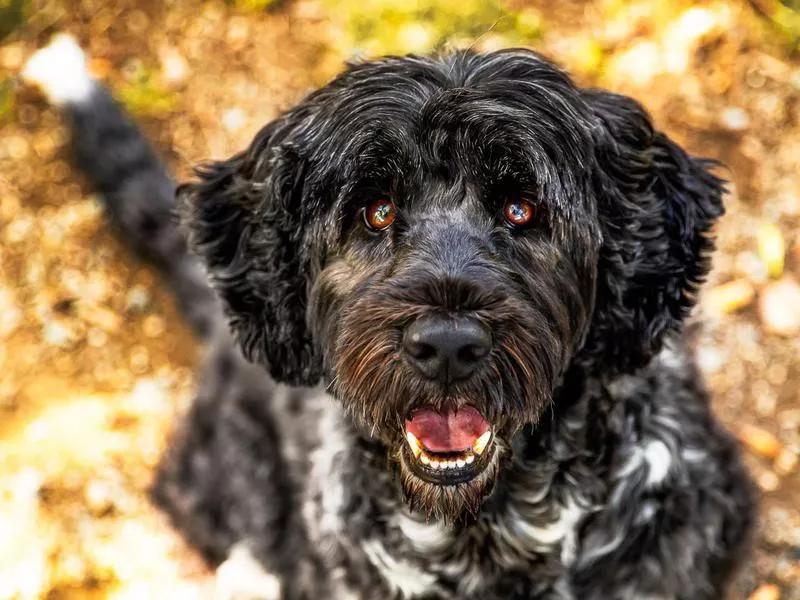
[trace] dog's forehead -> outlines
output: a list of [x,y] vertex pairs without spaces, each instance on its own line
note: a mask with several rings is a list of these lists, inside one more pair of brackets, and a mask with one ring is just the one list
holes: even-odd
[[589,165],[592,144],[587,106],[569,78],[548,61],[532,53],[516,51],[479,55],[462,53],[441,58],[393,58],[355,66],[309,99],[317,106],[318,121],[310,155],[322,188],[346,190],[370,179],[377,187],[388,188],[420,182],[431,175],[480,183],[503,176],[535,180],[537,186],[549,185],[566,189],[578,188],[576,165]]
[[443,133],[479,133],[489,138],[499,134],[512,137],[516,134],[538,136],[541,131],[557,137],[568,136],[578,143],[586,125],[588,110],[578,90],[567,76],[552,63],[531,52],[505,51],[487,54],[458,53],[439,58],[393,57],[354,66],[308,99],[316,107],[326,139],[345,142],[345,146],[357,148],[360,142],[383,134],[387,138],[410,133],[430,139]]

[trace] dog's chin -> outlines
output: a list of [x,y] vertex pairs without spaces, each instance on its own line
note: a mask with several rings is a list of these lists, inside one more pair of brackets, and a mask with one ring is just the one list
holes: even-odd
[[428,518],[454,522],[475,517],[485,499],[491,494],[498,476],[503,452],[503,443],[492,435],[478,453],[473,450],[457,453],[432,453],[408,440],[397,451],[405,501],[412,510],[425,513]]

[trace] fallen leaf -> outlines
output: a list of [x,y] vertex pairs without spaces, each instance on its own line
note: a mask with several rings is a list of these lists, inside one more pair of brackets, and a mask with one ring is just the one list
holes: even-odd
[[770,276],[775,278],[779,277],[783,274],[785,253],[786,250],[783,236],[779,228],[774,223],[764,223],[759,228],[757,234],[757,243],[759,256],[766,266]]
[[789,448],[783,448],[775,459],[774,467],[777,473],[784,476],[789,475],[794,471],[798,463],[798,453]]
[[761,489],[766,492],[774,492],[780,487],[780,479],[774,471],[766,470],[757,479],[758,484]]
[[750,127],[751,120],[747,112],[741,108],[737,107],[730,107],[723,110],[719,117],[720,125],[730,132],[741,133],[748,130]]
[[739,429],[739,439],[751,450],[761,456],[772,459],[776,458],[781,450],[781,445],[778,439],[771,433],[759,427],[753,425],[745,424]]
[[780,590],[775,584],[762,584],[749,598],[749,600],[780,600]]
[[114,68],[113,62],[105,58],[94,57],[88,60],[88,69],[94,78],[100,80],[106,80],[112,72]]
[[749,305],[753,300],[755,296],[755,290],[752,284],[745,279],[738,279],[727,283],[719,285],[705,292],[703,298],[703,305],[714,314],[721,315],[732,313]]
[[120,329],[122,322],[121,317],[114,311],[106,307],[95,304],[89,305],[81,303],[78,306],[78,315],[87,322],[107,332],[115,332]]
[[800,333],[800,285],[792,278],[786,277],[778,281],[771,282],[764,287],[760,295],[759,306],[760,317],[766,331],[770,333],[785,336],[793,336]]

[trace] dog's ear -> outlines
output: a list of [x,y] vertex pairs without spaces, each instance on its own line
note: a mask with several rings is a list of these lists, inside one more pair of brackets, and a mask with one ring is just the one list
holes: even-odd
[[306,212],[303,208],[303,190],[305,163],[296,132],[304,130],[308,117],[296,111],[278,118],[261,130],[247,150],[225,161],[210,164],[196,170],[199,180],[179,186],[178,203],[193,251],[203,260],[227,314],[233,332],[248,359],[263,364],[277,380],[294,385],[314,385],[321,376],[321,358],[305,321],[309,283],[310,255]]
[[598,214],[602,228],[603,242],[600,258],[595,312],[585,348],[593,363],[602,365],[614,372],[629,371],[645,364],[659,351],[667,334],[678,329],[696,302],[696,295],[710,268],[710,254],[713,249],[712,227],[722,213],[723,181],[708,171],[716,163],[691,157],[663,134],[654,130],[649,117],[642,107],[630,98],[598,90],[585,90],[583,94],[592,112],[596,164],[593,184],[598,198]]

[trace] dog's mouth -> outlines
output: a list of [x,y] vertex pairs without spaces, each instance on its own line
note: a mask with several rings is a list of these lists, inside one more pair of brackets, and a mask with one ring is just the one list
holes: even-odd
[[438,485],[454,485],[470,481],[484,470],[490,459],[493,449],[493,432],[490,424],[473,406],[466,406],[458,409],[440,413],[432,408],[423,408],[415,410],[405,422],[406,452],[408,463],[415,475],[428,482]]

